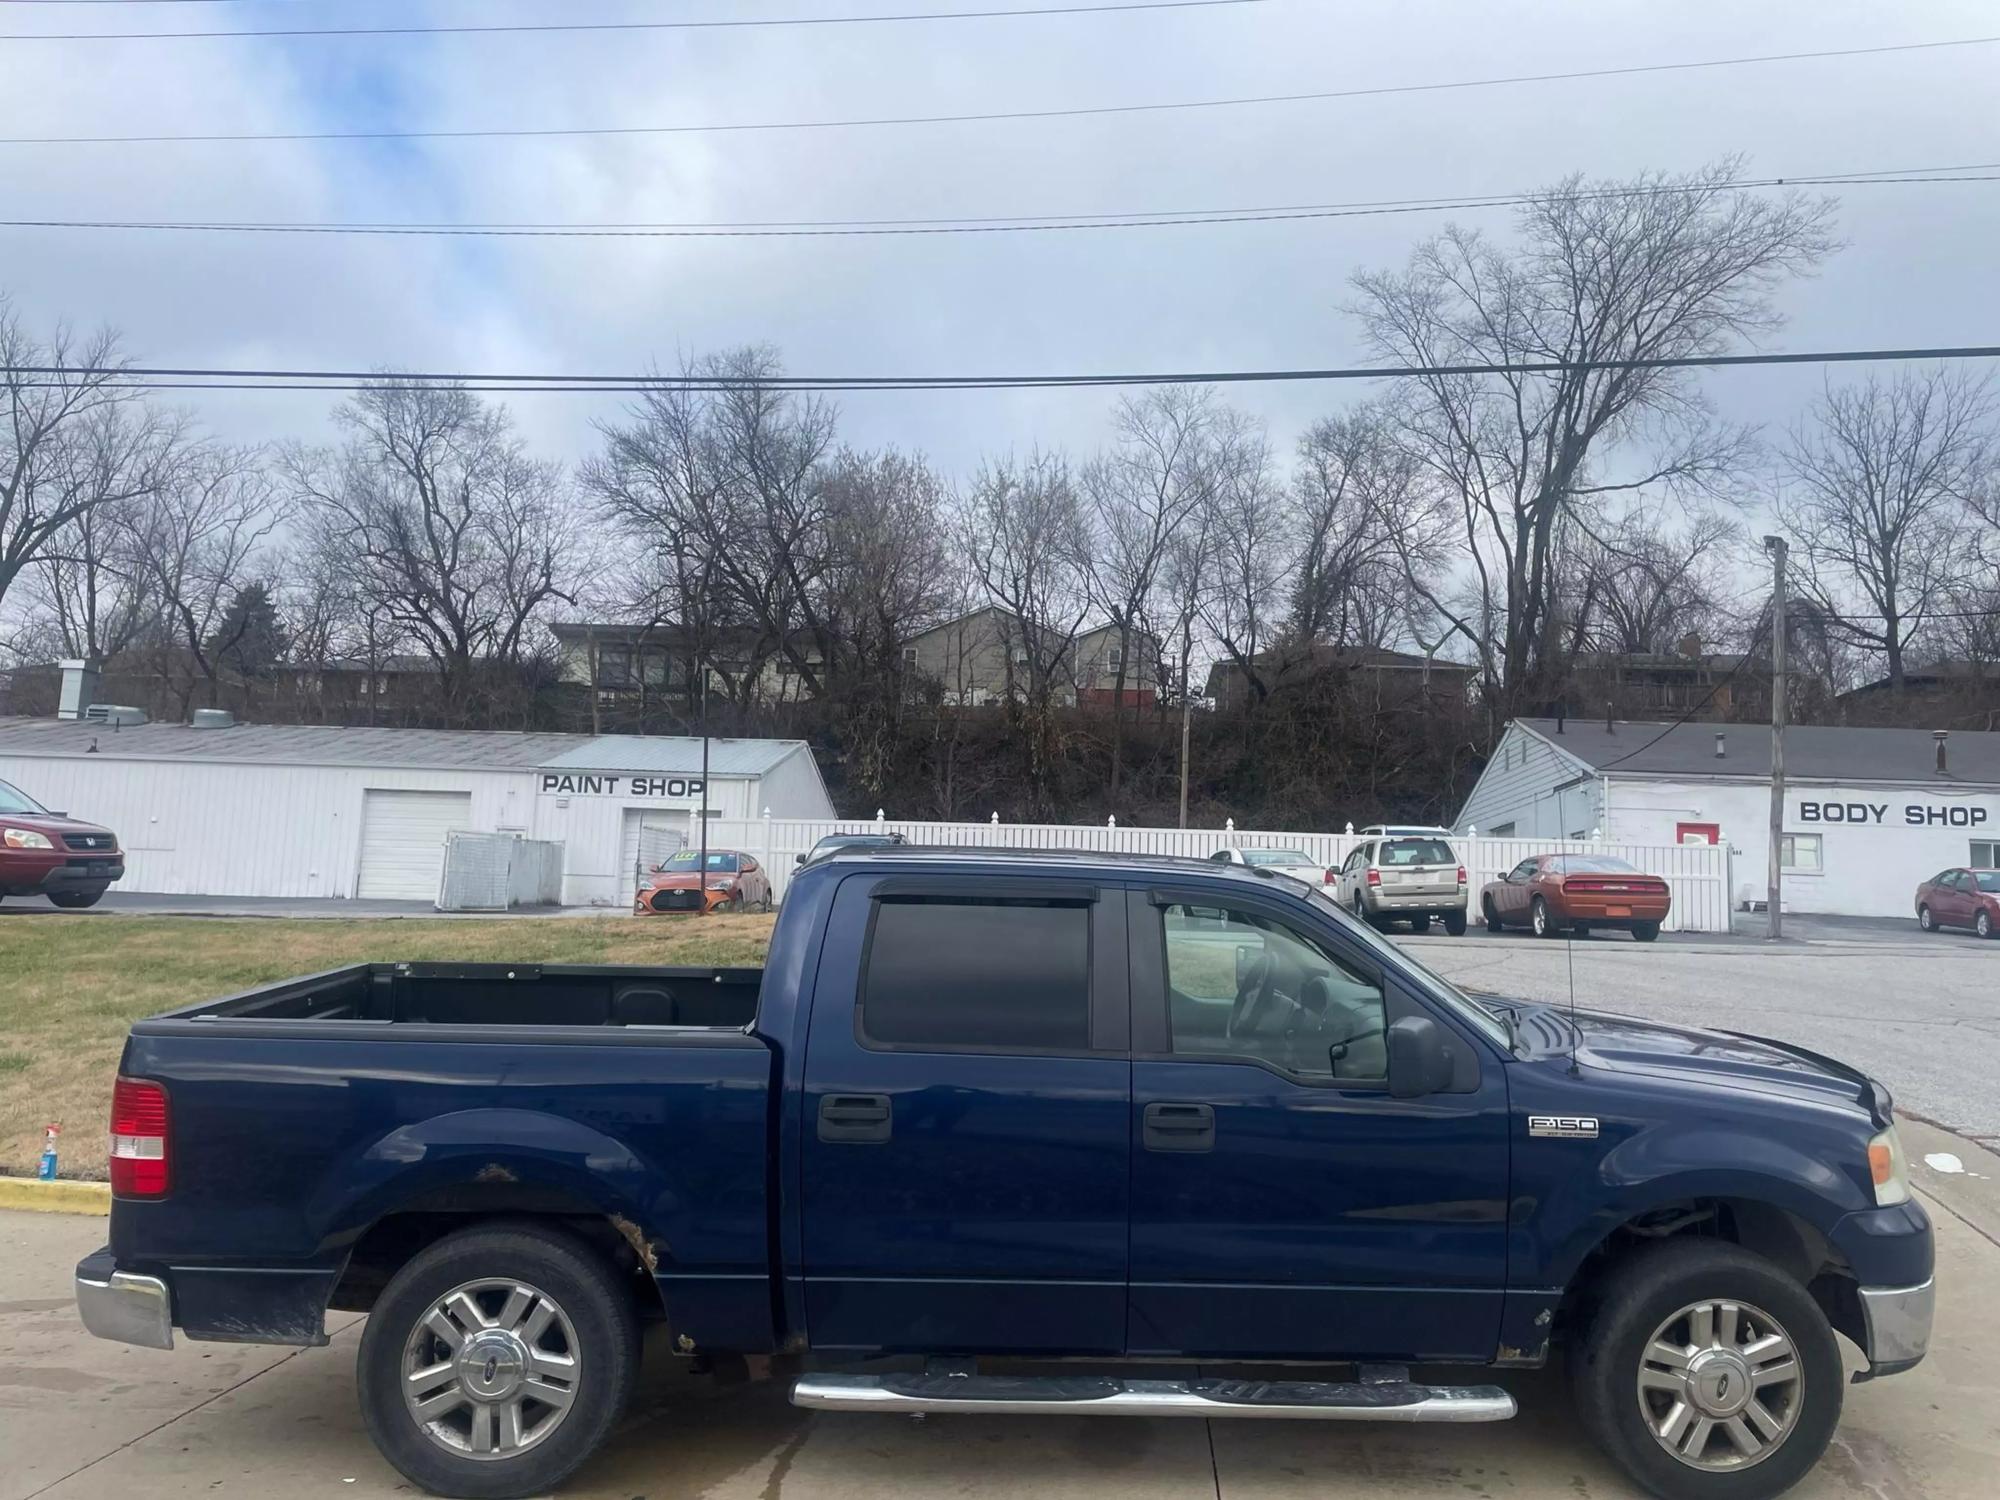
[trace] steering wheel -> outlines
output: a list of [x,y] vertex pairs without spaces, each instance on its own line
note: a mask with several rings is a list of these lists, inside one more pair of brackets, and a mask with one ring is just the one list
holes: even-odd
[[1240,982],[1230,1016],[1225,1028],[1225,1037],[1232,1038],[1249,1033],[1253,1019],[1262,1008],[1272,986],[1272,962],[1268,953],[1258,957],[1247,966]]

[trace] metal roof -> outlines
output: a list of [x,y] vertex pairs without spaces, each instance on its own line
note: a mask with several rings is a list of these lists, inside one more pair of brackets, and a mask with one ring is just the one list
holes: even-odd
[[[1768,780],[1770,773],[1770,730],[1752,723],[1684,723],[1618,721],[1608,730],[1604,721],[1570,718],[1558,729],[1556,719],[1523,719],[1515,722],[1600,774],[1670,778],[1742,778]],[[2000,733],[1954,730],[1947,739],[1948,772],[1936,771],[1936,740],[1929,729],[1793,725],[1786,729],[1786,774],[1791,778],[1832,781],[1914,783],[1941,786],[2000,786]],[[1715,755],[1716,735],[1724,736],[1725,756]]]
[[[631,772],[699,773],[701,762],[700,738],[292,725],[240,724],[224,729],[197,729],[183,724],[155,723],[122,726],[26,717],[0,717],[0,755],[240,763],[484,770],[597,769]],[[710,774],[719,778],[758,775],[802,748],[802,741],[716,739],[711,742]]]

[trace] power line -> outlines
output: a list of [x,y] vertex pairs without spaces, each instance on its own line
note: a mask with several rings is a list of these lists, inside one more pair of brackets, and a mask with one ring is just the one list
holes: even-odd
[[710,392],[758,388],[796,392],[1023,389],[1310,382],[1675,369],[2000,358],[2000,344],[1972,346],[1828,350],[1806,352],[1505,363],[1479,362],[1444,365],[1111,374],[892,376],[812,376],[742,377],[711,374],[569,375],[180,367],[23,365],[0,366],[0,376],[54,377],[24,384],[56,385],[81,377],[110,380],[130,389],[201,389],[346,390],[380,387],[418,389],[441,384],[496,391],[644,393],[671,389]]
[[0,41],[109,41],[323,38],[346,37],[658,32],[837,26],[862,24],[1026,18],[1212,8],[1270,3],[1266,0],[1130,0],[1126,3],[1098,3],[981,10],[901,12],[856,15],[656,21],[585,22],[265,28],[114,32],[53,32],[0,34]]
[[[1547,190],[1368,202],[1204,209],[1111,212],[1098,215],[981,216],[953,219],[693,222],[689,223],[436,223],[18,218],[0,220],[0,228],[26,228],[341,236],[584,238],[765,238],[946,235],[1173,227],[1315,220],[1515,207],[1547,199]],[[1585,200],[1644,198],[1783,187],[1956,184],[2000,182],[2000,162],[1953,167],[1913,168],[1891,175],[1878,171],[1774,176],[1727,183],[1665,183],[1579,191],[1572,196]]]
[[274,132],[222,132],[181,134],[0,137],[0,145],[213,144],[217,143],[491,139],[596,138],[793,131],[1044,120],[1247,107],[1427,93],[1801,61],[1894,54],[1994,44],[2000,35],[1940,41],[1712,59],[1349,89],[1213,99],[954,114],[729,123],[625,126]]

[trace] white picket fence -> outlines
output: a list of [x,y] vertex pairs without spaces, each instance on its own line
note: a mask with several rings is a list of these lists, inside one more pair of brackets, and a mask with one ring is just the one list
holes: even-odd
[[[771,873],[776,895],[781,899],[799,856],[830,832],[899,831],[913,844],[1005,848],[1068,849],[1205,858],[1228,846],[1298,848],[1324,867],[1338,867],[1360,839],[1346,833],[1124,827],[1111,822],[1101,825],[921,822],[886,818],[853,820],[755,819],[715,819],[709,825],[708,846],[755,854]],[[1610,854],[1667,881],[1674,896],[1668,929],[1691,932],[1730,932],[1730,855],[1726,846],[1621,844],[1590,840],[1548,840],[1453,836],[1452,845],[1465,864],[1476,910],[1478,890],[1532,854],[1559,852]]]

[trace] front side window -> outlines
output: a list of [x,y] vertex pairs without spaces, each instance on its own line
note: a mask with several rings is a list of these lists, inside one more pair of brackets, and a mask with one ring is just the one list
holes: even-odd
[[1089,1046],[1090,906],[1083,904],[913,899],[879,901],[874,914],[860,996],[860,1027],[864,1039],[884,1046],[1003,1052],[1087,1052]]
[[1386,1078],[1386,1008],[1380,983],[1279,923],[1255,912],[1173,905],[1163,911],[1171,1045],[1173,1055],[1261,1062],[1306,1079],[1379,1083]]
[[1531,857],[1524,860],[1517,865],[1507,878],[1510,882],[1524,883],[1532,879],[1537,871],[1539,857]]
[[1781,866],[1786,869],[1807,873],[1820,873],[1823,869],[1822,834],[1784,834],[1781,839]]

